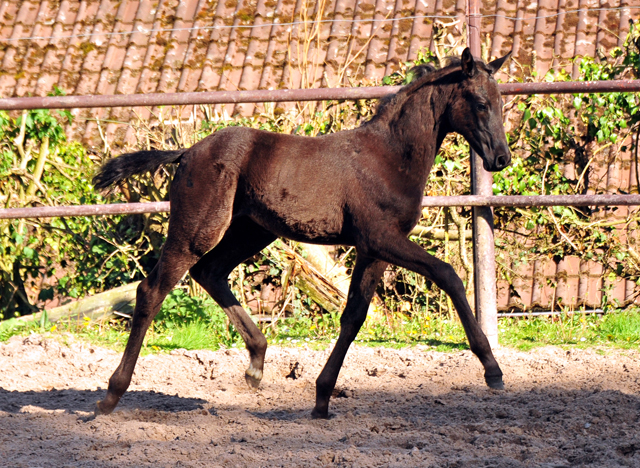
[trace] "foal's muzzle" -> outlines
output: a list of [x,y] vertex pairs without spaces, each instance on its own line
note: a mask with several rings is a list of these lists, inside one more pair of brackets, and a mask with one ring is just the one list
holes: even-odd
[[498,155],[495,159],[494,162],[494,171],[499,171],[505,168],[509,165],[511,161],[511,157],[510,152],[509,152]]
[[493,172],[497,172],[502,170],[510,164],[511,160],[511,155],[509,151],[499,154],[491,161],[487,161],[487,159],[483,157],[483,166],[486,171]]

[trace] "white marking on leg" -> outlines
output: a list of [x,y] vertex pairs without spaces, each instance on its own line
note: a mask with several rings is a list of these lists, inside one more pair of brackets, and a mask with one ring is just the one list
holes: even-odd
[[246,370],[246,374],[257,380],[261,380],[263,376],[263,372],[261,370],[254,368],[252,364],[251,364],[249,368]]

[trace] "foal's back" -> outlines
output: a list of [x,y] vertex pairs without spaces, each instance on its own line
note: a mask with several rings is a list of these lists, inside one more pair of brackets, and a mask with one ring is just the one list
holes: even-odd
[[[227,190],[235,193],[233,204],[233,217],[247,216],[278,236],[309,242],[353,244],[353,240],[348,233],[352,216],[356,215],[363,200],[373,198],[383,179],[383,175],[394,170],[389,156],[392,151],[389,141],[381,136],[381,132],[371,128],[364,127],[329,135],[314,137],[281,134],[241,127],[231,127],[217,132],[194,146],[182,163],[172,186],[171,200],[179,200],[196,187],[207,190],[207,186],[224,184]],[[203,193],[195,201],[199,203],[219,203],[219,190],[213,189],[210,194]]]

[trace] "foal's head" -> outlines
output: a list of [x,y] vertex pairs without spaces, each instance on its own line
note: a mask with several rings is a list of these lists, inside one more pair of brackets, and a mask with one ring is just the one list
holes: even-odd
[[461,134],[481,157],[485,170],[498,171],[503,169],[510,163],[511,158],[503,127],[502,114],[502,101],[497,83],[493,77],[506,60],[510,54],[486,64],[475,60],[467,47],[460,58],[450,58],[448,66],[437,70],[432,65],[422,65],[410,70],[416,78],[395,95],[381,101],[377,114],[381,115],[394,113],[403,114],[398,110],[413,97],[417,97],[420,105],[433,106],[433,101],[429,97],[429,88],[438,87],[445,92],[441,95],[444,113],[440,117],[445,133],[453,131]]
[[510,152],[506,139],[503,125],[502,100],[497,83],[493,77],[510,55],[508,54],[487,64],[475,60],[467,47],[460,58],[462,79],[454,90],[454,95],[449,104],[447,114],[450,127],[453,131],[461,134],[469,143],[474,151],[479,154],[483,161],[484,168],[489,171],[499,171],[508,166],[511,160]]

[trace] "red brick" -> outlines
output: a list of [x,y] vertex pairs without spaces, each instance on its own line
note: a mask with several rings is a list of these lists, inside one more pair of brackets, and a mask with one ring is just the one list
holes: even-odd
[[500,311],[508,309],[509,303],[509,288],[510,286],[507,280],[498,280],[496,285],[497,297],[497,307]]
[[515,308],[519,309],[528,307],[531,303],[532,287],[532,281],[533,265],[522,263],[517,264],[513,263],[511,268],[513,272],[512,283],[512,288],[515,294],[510,294],[508,304],[509,308]]

